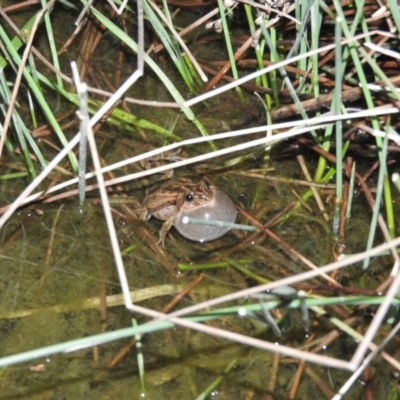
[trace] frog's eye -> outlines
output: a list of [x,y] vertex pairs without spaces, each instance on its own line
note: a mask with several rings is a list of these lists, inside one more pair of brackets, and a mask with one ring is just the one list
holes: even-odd
[[186,201],[190,202],[194,200],[194,197],[192,193],[188,193],[187,195],[186,193],[185,199]]

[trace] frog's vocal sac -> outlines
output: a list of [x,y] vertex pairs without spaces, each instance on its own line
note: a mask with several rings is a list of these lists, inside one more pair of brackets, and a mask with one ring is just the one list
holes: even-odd
[[149,190],[144,200],[140,218],[144,219],[148,219],[152,216],[165,222],[162,227],[158,243],[164,243],[164,238],[173,224],[180,234],[186,238],[195,241],[202,242],[214,240],[222,236],[229,231],[229,227],[191,224],[184,224],[182,221],[184,217],[221,221],[231,223],[235,222],[237,215],[237,211],[231,199],[222,191],[204,180],[196,182],[185,178],[181,178],[164,182],[164,183]]

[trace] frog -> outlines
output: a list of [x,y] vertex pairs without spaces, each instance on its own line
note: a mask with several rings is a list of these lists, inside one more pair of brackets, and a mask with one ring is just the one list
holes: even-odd
[[233,202],[227,194],[204,179],[196,180],[185,178],[175,178],[164,182],[149,189],[142,204],[142,209],[140,213],[140,218],[147,220],[154,217],[164,222],[159,234],[159,239],[157,243],[164,245],[165,238],[173,225],[183,237],[193,241],[204,242],[214,240],[222,236],[229,231],[229,227],[190,224],[184,223],[184,217],[189,217],[210,220],[216,220],[234,223],[237,216],[237,211]]

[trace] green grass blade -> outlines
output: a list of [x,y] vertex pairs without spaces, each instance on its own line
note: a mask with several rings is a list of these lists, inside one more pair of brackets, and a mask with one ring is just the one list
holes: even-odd
[[[49,41],[50,50],[54,67],[58,70],[60,71],[61,70],[58,57],[57,50],[53,33],[53,30],[50,18],[50,14],[49,12],[44,14],[44,20],[46,28],[48,41]],[[63,82],[61,77],[57,74],[56,77],[57,82],[58,86],[63,87]],[[41,0],[41,4],[44,9],[47,5],[47,0]]]
[[[17,110],[14,108],[12,115],[12,119],[14,128],[17,134],[17,136],[22,152],[24,156],[27,167],[32,178],[36,177],[36,172],[28,150],[26,144],[28,142],[34,153],[40,162],[42,167],[46,166],[47,164],[41,152],[34,139],[31,135]],[[11,98],[11,94],[5,78],[4,74],[2,70],[0,70],[0,95],[3,99],[6,104],[9,104]],[[5,116],[6,115],[6,111],[4,106],[2,104],[1,108]],[[14,153],[14,149],[7,147],[12,153]],[[8,139],[5,144],[9,143]]]
[[[146,54],[144,54],[144,60],[147,64],[159,78],[160,80],[165,86],[175,101],[179,104],[182,104],[186,101],[177,89],[157,64]],[[91,7],[90,9],[96,18],[110,30],[115,35],[119,38],[137,54],[138,48],[137,43],[132,40],[129,36],[113,23],[109,20],[95,8]],[[185,115],[196,127],[203,136],[209,136],[208,133],[201,123],[195,116],[191,109],[188,107],[182,107],[182,110]],[[214,150],[216,147],[214,143],[210,141],[210,145]]]
[[[68,142],[57,121],[41,91],[36,84],[29,70],[25,66],[23,73],[26,80],[30,89],[35,96],[37,101],[48,121],[52,127],[55,131],[61,143],[66,146]],[[0,37],[5,44],[12,58],[17,65],[21,65],[22,60],[2,26],[0,24]],[[77,161],[75,155],[70,151],[68,155],[72,169],[76,172],[77,170]]]
[[388,0],[387,4],[389,7],[389,9],[396,25],[397,31],[398,32],[400,32],[400,10],[398,2],[398,0]]
[[155,13],[146,0],[143,0],[143,7],[145,14],[151,23],[153,28],[157,33],[164,46],[171,58],[185,83],[192,92],[196,92],[193,84],[193,80],[181,54],[179,47],[176,42],[174,42],[172,37],[168,33]]
[[[127,128],[122,122],[145,129],[149,129],[178,141],[182,139],[176,135],[171,135],[171,132],[151,122],[119,109],[114,109],[109,117],[108,116],[107,122],[125,129]],[[58,92],[74,105],[79,106],[78,96],[74,93],[69,92],[64,89],[59,87],[43,75],[38,74],[40,80],[52,89]],[[87,108],[90,114],[94,114],[104,103],[98,101],[89,99],[89,103],[92,107]]]
[[[374,240],[376,233],[376,229],[378,222],[378,218],[382,201],[382,197],[384,184],[386,173],[386,158],[388,142],[388,138],[386,135],[383,141],[382,153],[384,157],[383,161],[380,165],[378,177],[377,188],[374,207],[369,232],[366,249],[369,250],[372,248]],[[368,269],[370,257],[366,257],[363,263],[363,268],[364,270]]]
[[[227,50],[232,72],[233,79],[238,79],[239,77],[234,56],[232,45],[230,38],[230,33],[225,13],[226,9],[224,5],[222,0],[218,0],[218,4],[220,15],[223,31],[225,42],[226,48]],[[236,90],[238,93],[241,100],[244,100],[242,91],[239,85],[238,87],[237,85]]]

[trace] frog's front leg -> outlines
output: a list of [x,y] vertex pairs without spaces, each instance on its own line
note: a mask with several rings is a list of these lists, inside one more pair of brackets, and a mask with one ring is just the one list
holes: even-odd
[[176,216],[170,216],[164,223],[162,226],[161,230],[159,232],[159,239],[157,243],[156,242],[157,245],[161,243],[164,248],[164,241],[167,234],[171,228],[174,223],[175,217]]
[[[164,241],[167,234],[171,228],[174,222],[175,217],[171,216],[163,223],[162,227],[159,232],[159,239],[156,243],[157,245],[161,243],[164,248]],[[139,214],[139,219],[144,220],[148,220],[150,219],[152,215],[151,214],[146,208],[142,208],[142,209]]]

